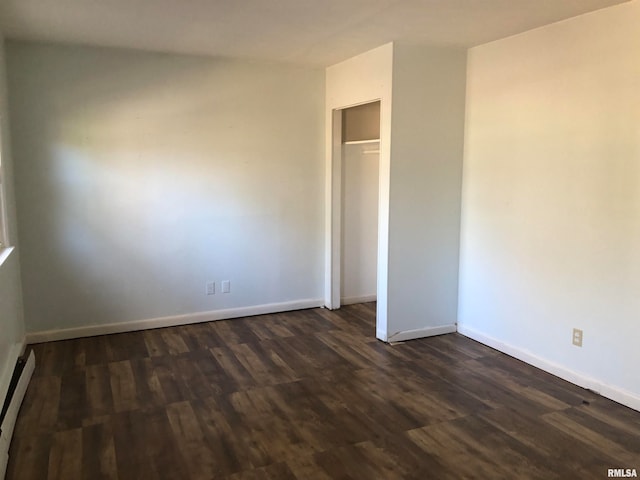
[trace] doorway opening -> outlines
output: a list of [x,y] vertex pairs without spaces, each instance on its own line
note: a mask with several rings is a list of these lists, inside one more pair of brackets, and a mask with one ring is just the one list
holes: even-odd
[[332,283],[332,308],[338,308],[342,305],[375,301],[377,297],[378,273],[379,197],[380,143],[380,102],[379,100],[335,110],[333,135],[334,225],[336,230],[332,247],[334,263]]

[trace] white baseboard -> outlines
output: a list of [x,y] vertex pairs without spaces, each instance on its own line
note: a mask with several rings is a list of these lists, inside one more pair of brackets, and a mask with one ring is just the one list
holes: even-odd
[[2,432],[0,436],[0,479],[4,478],[8,461],[8,454],[12,436],[19,410],[35,367],[35,357],[32,350],[28,358],[14,392],[5,417],[0,427]]
[[549,361],[530,352],[503,342],[476,330],[462,325],[458,325],[458,332],[463,335],[525,362],[547,372],[581,387],[589,389],[605,397],[638,411],[640,411],[640,396],[620,388],[612,386],[583,374],[574,371],[554,362]]
[[341,305],[349,305],[354,304],[371,302],[376,301],[378,295],[374,294],[370,294],[372,295],[367,295],[348,297],[341,298]]
[[456,324],[451,324],[449,325],[445,325],[434,327],[425,327],[418,329],[397,332],[389,336],[386,341],[391,342],[397,342],[421,338],[456,332]]
[[218,310],[140,320],[99,325],[92,325],[45,331],[27,333],[26,340],[28,344],[118,333],[175,326],[258,315],[320,307],[324,305],[323,299],[306,299],[297,301],[257,305],[253,306]]

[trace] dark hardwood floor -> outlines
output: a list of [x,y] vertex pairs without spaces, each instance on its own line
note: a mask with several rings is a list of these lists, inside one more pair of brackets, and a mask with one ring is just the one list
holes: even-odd
[[374,339],[375,304],[362,304],[331,311],[319,309],[34,345],[37,367],[23,403],[10,451],[7,479],[354,479],[604,479],[608,468],[640,468],[640,414],[454,333],[390,346]]

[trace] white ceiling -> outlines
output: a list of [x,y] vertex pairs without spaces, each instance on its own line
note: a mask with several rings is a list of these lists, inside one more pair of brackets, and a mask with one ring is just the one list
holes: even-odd
[[432,45],[470,47],[584,13],[628,1],[624,0],[0,0],[0,28],[8,38],[144,49],[154,51],[240,57],[292,62],[321,66],[327,66],[393,40]]

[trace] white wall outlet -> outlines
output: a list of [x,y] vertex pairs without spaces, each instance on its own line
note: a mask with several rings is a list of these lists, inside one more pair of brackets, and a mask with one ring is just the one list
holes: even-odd
[[230,281],[228,280],[223,280],[221,283],[221,289],[222,293],[230,293]]
[[582,347],[583,337],[583,331],[579,329],[575,328],[573,330],[573,338],[572,342],[574,346]]
[[208,281],[206,284],[206,294],[209,295],[214,295],[215,293],[215,282],[213,281]]

